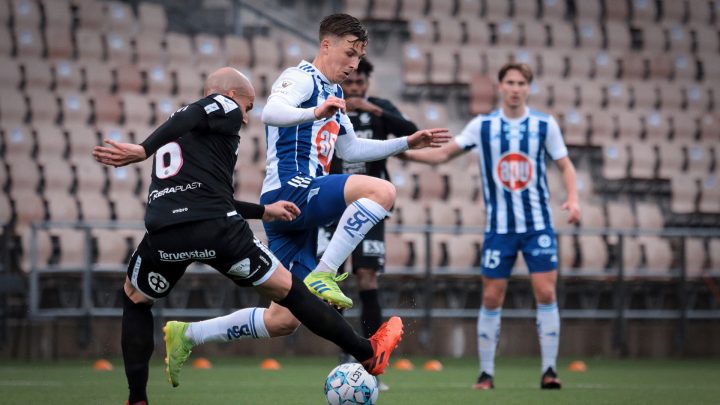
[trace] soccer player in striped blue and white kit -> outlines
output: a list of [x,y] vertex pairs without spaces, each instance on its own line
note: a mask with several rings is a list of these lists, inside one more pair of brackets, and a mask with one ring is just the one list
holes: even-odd
[[557,266],[557,243],[552,224],[545,161],[547,153],[560,169],[568,198],[561,207],[568,212],[568,222],[576,223],[580,216],[574,166],[569,158],[558,124],[552,116],[530,109],[526,104],[533,75],[531,69],[525,64],[510,63],[502,67],[498,75],[502,107],[492,113],[474,118],[453,141],[436,150],[405,152],[406,159],[433,164],[443,163],[472,149],[478,152],[483,187],[487,224],[482,254],[483,298],[477,326],[480,375],[473,387],[477,389],[493,389],[494,357],[500,333],[501,312],[508,280],[518,252],[522,253],[529,270],[537,307],[536,321],[542,357],[541,389],[558,389],[562,386],[557,376],[556,361],[559,343],[560,321],[556,298]]

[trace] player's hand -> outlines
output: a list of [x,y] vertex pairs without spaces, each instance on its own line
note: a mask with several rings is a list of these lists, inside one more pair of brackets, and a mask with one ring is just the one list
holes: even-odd
[[408,136],[407,142],[408,140],[409,149],[420,149],[429,147],[432,148],[438,148],[452,139],[452,136],[447,128],[434,128],[432,129],[427,129],[418,131]]
[[145,150],[141,145],[135,144],[117,142],[106,138],[105,143],[110,145],[109,147],[105,146],[94,146],[93,155],[96,161],[103,164],[115,167],[119,167],[145,160],[147,158]]
[[363,111],[368,112],[376,116],[382,116],[383,110],[378,106],[361,97],[350,97],[345,99],[347,111]]
[[345,113],[346,107],[345,100],[334,96],[330,96],[329,98],[314,110],[314,114],[317,119],[322,119],[329,118],[336,114],[339,110]]
[[579,222],[581,213],[579,205],[577,201],[569,200],[562,204],[561,209],[568,212],[567,222],[570,224],[574,224]]
[[286,201],[278,201],[272,204],[265,205],[265,211],[262,218],[263,221],[269,222],[277,220],[284,221],[291,221],[297,218],[300,214],[300,210],[294,203]]

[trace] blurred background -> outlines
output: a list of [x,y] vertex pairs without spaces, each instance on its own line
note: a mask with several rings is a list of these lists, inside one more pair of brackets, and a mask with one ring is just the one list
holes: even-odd
[[[580,226],[568,226],[559,205],[565,197],[557,169],[548,173],[560,249],[559,303],[563,325],[560,356],[646,357],[720,355],[720,167],[720,0],[334,0],[200,1],[0,0],[0,187],[0,253],[0,357],[19,359],[91,358],[120,355],[120,291],[128,258],[144,233],[142,219],[152,163],[115,169],[106,168],[93,161],[90,150],[105,138],[139,143],[180,106],[200,98],[205,75],[227,64],[248,74],[258,94],[249,127],[243,130],[236,180],[237,199],[257,202],[264,173],[266,143],[260,115],[271,84],[284,68],[313,58],[320,18],[334,12],[346,12],[364,20],[370,32],[368,57],[375,66],[369,94],[389,99],[421,127],[449,127],[456,135],[474,115],[494,110],[496,73],[506,61],[527,62],[535,72],[529,105],[557,117],[576,166],[583,215]],[[479,268],[484,216],[477,161],[471,153],[437,168],[388,160],[399,198],[387,234],[387,269],[380,279],[383,313],[403,315],[408,326],[400,353],[476,357],[476,321],[481,295]],[[208,268],[193,266],[168,298],[154,306],[158,327],[168,319],[188,320],[225,314],[244,306],[266,305],[251,289],[239,289]],[[534,327],[533,297],[523,260],[518,260],[505,305],[500,355],[530,356],[539,353]],[[302,329],[290,338],[200,348],[200,352],[265,355],[336,354],[336,349]],[[252,227],[265,240],[259,222]],[[355,321],[357,309],[346,312]]]

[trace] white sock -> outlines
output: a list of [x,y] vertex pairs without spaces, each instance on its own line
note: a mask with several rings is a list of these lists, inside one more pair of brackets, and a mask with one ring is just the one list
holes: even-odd
[[389,215],[388,211],[378,203],[368,198],[361,198],[348,206],[341,217],[337,227],[321,259],[316,271],[322,271],[335,273],[337,270],[364,238],[367,232],[375,225]]
[[492,309],[492,310],[481,307],[479,314],[477,326],[477,331],[478,351],[480,359],[480,372],[484,372],[494,377],[494,360],[496,349],[500,334],[501,316],[502,308]]
[[556,362],[559,347],[560,327],[560,319],[557,304],[558,303],[554,302],[549,304],[538,304],[537,309],[536,323],[537,327],[541,351],[542,361],[542,373],[550,367],[557,371]]
[[224,316],[190,323],[185,335],[196,345],[213,342],[226,342],[244,339],[256,339],[269,337],[263,318],[266,308],[246,308]]

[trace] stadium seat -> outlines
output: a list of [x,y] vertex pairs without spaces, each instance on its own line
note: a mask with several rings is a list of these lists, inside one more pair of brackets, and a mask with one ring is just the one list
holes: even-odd
[[675,52],[688,53],[692,52],[692,46],[693,40],[691,30],[680,24],[673,24],[665,27],[667,27],[669,49]]
[[703,275],[705,268],[706,260],[708,260],[705,248],[705,242],[700,238],[686,238],[685,240],[684,261],[685,259],[686,276],[688,280],[695,280]]
[[[699,122],[700,126],[701,139],[706,140],[710,140],[717,139],[720,135],[720,131],[718,131],[718,125],[720,122],[720,115],[712,114],[703,114]],[[2,101],[0,99],[0,104]]]
[[191,39],[188,35],[177,33],[166,33],[165,40],[166,44],[165,48],[168,59],[167,61],[170,66],[182,66],[189,67],[194,66],[195,61],[194,50],[192,46]]
[[[600,83],[592,82],[578,82],[577,86],[580,102],[579,106],[585,109],[598,110],[604,109],[605,96],[603,87]],[[578,83],[584,83],[581,85]]]
[[698,185],[699,181],[695,178],[677,174],[671,178],[671,212],[680,214],[687,213],[692,213],[697,211],[697,205],[699,188]]
[[691,141],[699,138],[698,117],[684,113],[676,113],[674,114],[668,114],[672,133],[672,139],[677,140],[682,142]]
[[23,81],[23,73],[20,65],[17,61],[12,59],[0,58],[0,88],[5,94],[5,90],[14,90],[20,87]]
[[81,217],[83,221],[110,221],[112,218],[112,214],[109,202],[106,196],[95,193],[84,192],[82,193],[77,193],[77,197],[79,202]]
[[138,124],[142,123],[146,125],[150,123],[153,118],[153,112],[151,106],[147,97],[135,94],[127,93],[120,96],[123,107],[123,115],[125,122],[129,123]]
[[412,257],[412,251],[410,247],[410,243],[399,234],[393,233],[386,233],[385,238],[386,250],[385,263],[386,271],[391,274],[397,271],[396,269],[408,267],[411,265]]
[[687,104],[687,109],[691,111],[698,111],[702,112],[709,111],[713,105],[712,94],[713,92],[704,86],[696,84],[688,84],[685,89]]
[[482,53],[484,60],[483,67],[484,65],[484,72],[492,77],[497,77],[497,72],[507,63],[511,61],[510,57],[511,55],[508,48],[485,48]]
[[137,20],[130,5],[123,2],[111,0],[111,1],[104,2],[105,8],[105,23],[110,31],[124,32],[132,34],[136,31],[136,24]]
[[139,30],[143,35],[144,38],[149,33],[158,34],[163,34],[167,27],[167,18],[164,7],[160,4],[156,4],[148,2],[141,2],[138,7],[138,16]]
[[588,201],[583,205],[582,210],[582,214],[580,222],[580,227],[584,228],[595,229],[605,228],[607,226],[606,217],[602,206]]
[[111,94],[95,93],[93,95],[93,99],[89,100],[92,107],[92,122],[97,125],[112,124],[118,124],[122,116],[122,110],[120,102],[117,96]]
[[279,45],[275,38],[257,36],[252,39],[253,57],[253,67],[256,69],[260,68],[271,69],[278,69],[281,67],[282,57]]
[[467,45],[475,47],[483,47],[491,44],[492,34],[489,25],[476,19],[469,18],[465,18],[463,14],[460,21],[465,27],[467,38]]
[[210,70],[214,70],[226,65],[223,49],[221,43],[220,38],[216,36],[207,34],[199,34],[194,37],[195,51],[198,65],[202,66]]
[[112,66],[107,63],[94,60],[85,60],[82,62],[85,81],[85,91],[92,93],[96,92],[103,94],[111,93],[114,89],[115,85],[112,72]]
[[604,40],[601,27],[598,22],[589,20],[580,20],[577,27],[578,31],[579,45],[584,49],[599,49],[603,48]]
[[35,190],[27,189],[12,189],[9,195],[14,202],[16,226],[16,228],[19,232],[33,222],[38,221],[42,221],[46,218],[46,213],[43,200]]
[[71,165],[65,160],[60,157],[48,157],[39,162],[42,167],[44,191],[46,198],[50,193],[57,194],[61,194],[70,192],[74,182],[74,177]]
[[667,81],[673,78],[675,67],[674,68],[675,61],[673,55],[668,53],[651,53],[647,55],[647,60],[649,64],[649,79],[661,83],[667,83]]
[[55,91],[61,93],[68,91],[73,92],[79,91],[83,81],[81,68],[77,63],[62,59],[53,61],[52,63],[54,75]]
[[[465,46],[460,48],[458,53],[459,61],[458,81],[461,83],[467,83],[471,85],[471,92],[472,90],[472,86],[477,75],[481,73],[483,68],[483,62],[478,48],[470,46]],[[493,91],[493,98],[494,96],[494,89]]]
[[41,58],[43,55],[44,49],[42,36],[38,28],[24,27],[16,27],[14,33],[16,48],[16,55],[20,58]]
[[[294,36],[286,36],[281,39],[283,66],[296,65],[302,60],[312,61],[317,50],[306,41]],[[277,78],[273,78],[270,80],[274,80]]]
[[105,21],[105,14],[104,3],[100,1],[74,1],[73,4],[76,8],[79,26],[80,28],[97,30],[98,31],[103,28]]
[[167,68],[166,64],[168,57],[164,47],[163,48],[164,34],[152,32],[148,33],[142,34],[142,39],[135,42],[137,62],[140,67],[148,69],[155,66],[162,66]]
[[32,158],[36,150],[36,143],[35,136],[31,128],[21,123],[13,123],[10,119],[8,122],[3,121],[1,128],[3,137],[4,155],[6,159],[26,160]]
[[689,54],[678,54],[674,54],[673,65],[673,77],[675,80],[688,81],[694,81],[698,75],[696,70],[697,64],[695,57]]
[[670,277],[674,273],[672,268],[673,260],[673,253],[669,241],[666,239],[654,236],[642,236],[638,238],[638,242],[644,254],[644,276],[664,278]]
[[233,66],[239,69],[244,68],[248,68],[251,66],[252,56],[250,45],[244,37],[229,35],[224,37],[224,43],[225,55],[229,66]]
[[75,31],[75,44],[82,44],[76,47],[76,52],[77,58],[85,64],[89,61],[99,61],[104,60],[104,55],[102,38],[99,32],[88,28],[81,28]]
[[119,221],[140,221],[144,219],[145,207],[141,199],[131,194],[116,193],[111,198],[114,209],[115,219]]
[[39,6],[37,2],[29,0],[13,0],[10,4],[10,8],[14,24],[16,27],[29,28],[39,28],[41,19],[41,15]]
[[[3,24],[0,27],[0,54],[3,59],[9,58],[13,56],[14,48],[12,38],[12,34],[9,25]],[[4,7],[0,7],[1,10]]]
[[719,29],[702,25],[695,25],[692,27],[696,45],[695,52],[701,54],[710,54],[717,53],[720,43],[720,38],[718,38],[718,30]]
[[107,180],[106,175],[106,167],[88,157],[81,160],[79,159],[72,161],[75,167],[76,181],[76,193],[79,197],[83,195],[99,195],[98,191],[105,192]]
[[39,122],[54,123],[58,122],[60,114],[60,110],[57,99],[55,94],[47,91],[32,90],[28,90],[27,93],[32,120],[34,122]]
[[478,235],[468,234],[462,234],[460,235],[450,235],[445,238],[446,248],[446,264],[455,275],[462,275],[479,274],[480,269],[482,246],[482,237]]
[[[425,17],[427,2],[424,0],[401,0],[398,12],[398,19],[406,21],[410,21],[421,18]],[[381,7],[384,5],[381,3],[375,5],[375,7]]]
[[685,88],[677,83],[673,83],[658,81],[658,85],[660,97],[660,106],[663,111],[678,111],[682,109],[685,103]]
[[430,61],[430,70],[429,83],[436,85],[450,85],[456,83],[456,73],[458,69],[456,62],[458,58],[455,52],[455,49],[442,45],[438,45],[431,48]]
[[464,39],[464,31],[461,22],[457,19],[446,16],[437,16],[436,23],[436,31],[438,35],[438,42],[450,45],[455,44],[461,44]]
[[649,202],[638,202],[635,206],[635,216],[639,230],[661,230],[664,226],[664,219],[662,213],[658,204]]
[[[575,65],[580,64],[581,73],[578,75],[586,77],[589,76],[597,80],[612,81],[617,80],[620,76],[620,53],[612,51],[597,50],[590,54],[590,60],[586,62],[586,58],[582,57],[577,58],[573,57],[571,63]],[[578,72],[576,67],[573,72]]]
[[128,65],[133,62],[134,54],[134,50],[132,45],[133,41],[131,37],[124,33],[118,32],[109,32],[104,35],[105,47],[107,54],[107,59],[112,63],[118,65]]
[[426,204],[414,200],[398,199],[395,204],[395,211],[393,215],[399,215],[395,222],[405,226],[423,226],[429,224],[430,218]]
[[606,41],[607,49],[610,50],[623,52],[628,51],[632,48],[632,39],[630,30],[627,24],[620,22],[612,21],[608,21],[605,25]]
[[[156,97],[151,97],[150,99],[153,109],[156,123],[158,126],[164,122],[174,113],[179,109],[182,105],[181,101],[171,96],[160,96]],[[193,102],[197,100],[187,100],[190,102]]]
[[699,178],[708,175],[713,164],[716,160],[713,154],[715,145],[717,145],[717,142],[704,142],[702,143],[688,143],[686,146],[687,154],[686,169],[690,175],[697,175]]
[[20,191],[29,191],[36,192],[39,188],[41,179],[41,175],[38,167],[35,161],[15,155],[6,155],[4,159],[10,170],[11,189],[13,192]]
[[[548,26],[542,21],[527,20],[522,22],[521,28],[522,36],[522,46],[529,48],[537,48],[544,49],[549,45],[550,39]],[[521,4],[526,4],[526,2],[522,2]]]
[[61,95],[60,103],[62,108],[61,110],[62,114],[62,121],[64,125],[84,124],[88,123],[91,115],[91,110],[89,100],[81,93],[65,93]]
[[34,126],[36,137],[39,141],[37,144],[38,147],[37,152],[36,159],[41,165],[47,159],[64,159],[67,155],[68,152],[66,138],[61,128],[53,124],[49,124],[35,123]]
[[642,263],[642,256],[641,247],[637,237],[630,236],[626,236],[623,238],[622,253],[622,262],[624,267],[625,275],[632,278],[638,276],[638,270]]
[[561,126],[564,140],[569,145],[574,145],[583,146],[588,144],[589,136],[590,133],[588,116],[585,111],[580,111],[573,109],[569,109],[562,113],[562,122]]
[[643,130],[642,123],[642,118],[638,117],[637,113],[630,111],[618,105],[617,109],[611,110],[615,118],[615,127],[621,140],[626,141],[636,141],[640,139]]
[[433,21],[429,19],[418,18],[408,21],[408,28],[410,35],[410,41],[419,44],[431,44],[435,42],[436,35]]
[[[639,25],[646,24],[651,24],[655,22],[658,15],[655,2],[642,0],[634,0],[630,2],[632,14],[632,22]],[[669,1],[671,2],[663,2],[662,7],[666,10],[668,6],[667,3],[676,3],[683,4],[679,1],[675,2]],[[608,6],[614,6],[614,3],[608,3]]]
[[607,247],[605,242],[600,236],[582,235],[578,237],[578,244],[580,252],[580,262],[581,272],[587,274],[598,273],[602,273],[608,264],[609,258]]
[[668,49],[667,38],[667,32],[663,27],[655,25],[645,25],[642,30],[643,46],[643,50],[655,53],[660,53],[664,52]]
[[584,108],[583,110],[588,111],[592,124],[591,129],[592,131],[590,140],[591,144],[601,146],[607,143],[615,142],[616,130],[613,115],[608,111],[603,111],[590,108]]
[[681,172],[684,163],[683,148],[684,143],[674,142],[658,142],[659,151],[659,166],[658,177],[668,179]]
[[720,270],[720,238],[713,238],[709,240],[708,251],[708,256],[710,260],[710,269],[713,274],[717,275]]
[[670,125],[667,116],[656,111],[653,111],[643,117],[645,134],[646,140],[654,142],[655,141],[665,141],[669,138],[670,130]]
[[440,18],[445,18],[450,17],[454,15],[456,6],[455,2],[450,2],[442,0],[429,0],[427,15],[434,16]]
[[606,97],[606,107],[610,109],[627,110],[630,105],[630,100],[631,100],[628,87],[621,82],[614,82],[608,83],[605,87],[607,96]]
[[432,102],[428,102],[420,105],[420,117],[418,117],[419,124],[417,123],[418,127],[425,128],[443,128],[449,121],[448,110],[446,105]]
[[86,268],[86,249],[91,249],[91,246],[87,246],[85,232],[80,230],[61,228],[55,228],[50,231],[50,235],[58,241],[60,250],[58,260],[56,266],[63,269],[72,269],[81,270]]
[[590,0],[586,1],[583,1],[576,5],[575,9],[576,19],[583,21],[593,21],[591,22],[599,21],[602,15],[602,5],[600,0]]
[[632,103],[632,108],[636,110],[657,110],[660,104],[659,91],[656,86],[656,82],[635,82],[630,88]]
[[657,164],[656,145],[648,142],[629,141],[632,161],[630,175],[632,178],[639,179],[652,179],[656,177],[655,175]]
[[544,20],[554,22],[558,21],[562,21],[565,19],[567,12],[567,5],[565,1],[549,0],[540,0],[541,5],[542,17]]
[[648,69],[648,65],[645,54],[636,52],[622,52],[619,62],[619,65],[621,69],[619,73],[619,77],[626,81],[634,81],[643,80],[647,78],[649,74]]
[[558,251],[558,264],[559,270],[563,276],[571,275],[576,266],[576,256],[577,250],[574,242],[575,238],[573,235],[557,235]]
[[495,25],[495,45],[501,47],[516,47],[520,44],[521,34],[520,26],[511,20],[500,20]]
[[47,27],[44,32],[46,47],[46,53],[48,58],[52,60],[57,59],[71,59],[74,55],[74,50],[72,38],[72,33],[69,25],[67,26],[59,26]]
[[[577,108],[579,101],[577,84],[573,81],[558,80],[556,81],[548,81],[548,90],[552,95],[552,106],[555,110],[559,110]],[[544,89],[540,89],[541,95],[542,95]]]
[[635,221],[635,217],[632,211],[631,206],[628,202],[620,201],[607,202],[606,206],[608,225],[610,228],[619,229],[631,229],[636,227]]
[[382,2],[377,2],[373,1],[371,6],[369,18],[372,20],[385,21],[393,21],[398,19],[398,12],[401,5],[399,0],[386,0]]
[[68,142],[70,161],[75,162],[81,160],[85,160],[90,158],[88,152],[92,150],[93,147],[100,144],[96,131],[85,125],[70,125],[65,127]]
[[22,254],[20,265],[21,269],[25,272],[30,273],[32,261],[34,258],[36,266],[43,268],[48,266],[53,256],[53,246],[50,234],[46,231],[40,230],[35,233],[35,252],[31,251],[31,231],[29,227],[24,227],[18,231],[21,238]]
[[148,94],[157,95],[171,95],[174,86],[170,71],[163,65],[155,65],[153,66],[148,66],[145,70],[145,74]]
[[663,2],[661,9],[662,11],[662,21],[672,23],[686,23],[688,15],[687,2],[683,1],[670,1],[666,2]]
[[704,177],[701,182],[699,209],[701,212],[715,214],[720,214],[720,184],[716,175]]
[[57,190],[51,190],[44,193],[47,204],[49,219],[52,221],[77,221],[79,218],[78,202],[67,191]]

